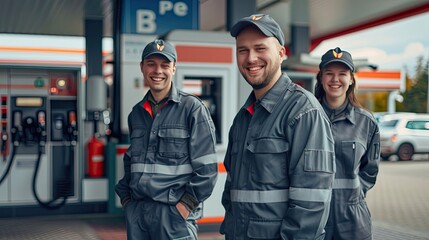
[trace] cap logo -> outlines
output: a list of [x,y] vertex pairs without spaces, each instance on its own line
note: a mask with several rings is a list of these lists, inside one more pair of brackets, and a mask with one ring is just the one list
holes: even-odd
[[342,52],[338,53],[334,50],[332,52],[334,57],[337,58],[341,58],[343,54]]
[[260,16],[256,15],[254,15],[250,18],[254,21],[257,21],[261,19],[263,16],[259,15]]
[[160,45],[158,42],[156,46],[158,50],[158,51],[162,51],[164,49],[164,45]]

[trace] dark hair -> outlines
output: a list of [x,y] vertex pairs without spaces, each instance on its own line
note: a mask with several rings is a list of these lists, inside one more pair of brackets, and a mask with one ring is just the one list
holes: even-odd
[[[355,93],[356,87],[356,80],[353,72],[350,70],[351,75],[352,83],[346,92],[346,96],[351,104],[355,107],[362,108],[364,107],[359,103],[359,102],[356,97]],[[321,83],[322,79],[322,72],[325,70],[323,69],[318,72],[316,79],[317,79],[315,86],[315,93],[314,91],[315,96],[320,103],[322,102],[323,98],[326,94]]]

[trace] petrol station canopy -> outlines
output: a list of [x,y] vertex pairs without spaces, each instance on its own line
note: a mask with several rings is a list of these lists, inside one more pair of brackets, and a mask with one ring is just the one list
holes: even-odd
[[[0,33],[53,35],[68,36],[84,36],[85,19],[92,18],[103,18],[103,35],[111,38],[114,20],[113,13],[115,0],[1,0],[0,11]],[[323,40],[408,17],[429,11],[429,0],[308,0],[308,23],[311,46],[314,47]],[[235,0],[199,0],[199,30],[226,30],[227,8],[227,1]],[[290,27],[291,0],[256,0],[257,12],[270,14],[279,22],[288,39]]]

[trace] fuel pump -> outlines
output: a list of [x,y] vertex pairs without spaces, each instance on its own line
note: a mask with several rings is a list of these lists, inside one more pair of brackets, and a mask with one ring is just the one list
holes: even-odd
[[[46,115],[44,111],[39,111],[37,114],[37,122],[34,126],[32,123],[33,122],[31,118],[27,118],[26,121],[30,129],[29,133],[35,133],[35,139],[38,144],[38,153],[32,181],[32,191],[35,198],[38,203],[42,206],[49,209],[53,209],[58,208],[64,205],[69,195],[67,194],[62,194],[53,198],[52,200],[46,201],[41,200],[39,196],[38,196],[36,184],[37,180],[37,176],[39,171],[40,163],[42,154],[45,152],[46,138],[47,135],[46,130]],[[71,154],[71,150],[65,153],[66,161],[70,161],[69,159]],[[65,131],[66,135],[68,132],[70,131]],[[67,173],[70,171],[66,171],[66,175]]]
[[[11,129],[13,148],[11,156],[6,172],[10,172],[10,167],[16,157],[16,153],[28,153],[32,154],[37,153],[32,180],[32,193],[38,204],[46,208],[52,209],[60,207],[64,205],[68,196],[67,194],[61,194],[53,198],[52,200],[44,201],[39,197],[37,190],[37,181],[42,155],[46,153],[45,145],[46,147],[47,136],[46,121],[45,98],[35,97],[31,98],[25,97],[15,97],[11,99],[14,101],[13,126]],[[76,124],[75,121],[69,121],[69,127],[64,128],[64,139],[69,139],[68,141],[73,144],[76,142],[75,137],[77,134],[75,128]],[[72,149],[64,154],[66,159],[70,158]],[[18,102],[26,102],[25,107]],[[35,102],[35,106],[30,104]]]
[[[78,109],[83,109],[80,102],[81,96],[77,94],[80,89],[80,72],[76,68],[66,69],[22,67],[17,68],[0,66],[0,84],[5,87],[0,89],[1,104],[0,161],[0,216],[4,216],[8,212],[13,213],[23,211],[20,215],[42,214],[42,210],[38,205],[46,209],[56,209],[64,206],[68,203],[80,203],[80,194],[82,174],[79,160],[82,156],[81,136],[79,127],[83,125],[82,114],[78,113]],[[2,208],[11,209],[5,212]]]
[[[51,101],[51,118],[53,122],[51,126],[52,156],[52,168],[55,169],[52,173],[53,184],[52,193],[53,198],[62,199],[62,203],[69,197],[74,195],[74,177],[76,173],[74,168],[75,162],[75,155],[77,151],[78,135],[78,129],[76,109],[73,101]],[[54,161],[60,159],[62,161]]]

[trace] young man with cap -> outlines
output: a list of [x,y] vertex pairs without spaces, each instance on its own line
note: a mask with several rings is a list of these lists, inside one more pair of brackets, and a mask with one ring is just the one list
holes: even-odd
[[334,147],[329,120],[314,95],[293,83],[286,74],[281,72],[281,64],[285,56],[285,40],[281,28],[270,16],[259,14],[240,19],[231,29],[231,35],[236,38],[236,54],[238,67],[242,75],[253,89],[247,100],[236,116],[230,131],[227,151],[224,162],[227,172],[227,177],[222,198],[222,203],[226,211],[220,231],[228,239],[323,239],[325,224],[328,216],[334,170]]
[[331,209],[326,229],[326,240],[336,239],[350,240],[348,239],[361,240],[372,239],[371,218],[365,199],[366,193],[375,185],[379,165],[380,137],[379,130],[375,118],[360,105],[355,95],[356,85],[356,80],[354,76],[355,67],[350,53],[337,48],[328,50],[322,57],[315,87],[315,95],[322,105],[332,124],[332,131],[335,142],[335,152],[336,170],[331,201]]
[[202,213],[201,203],[211,195],[217,178],[217,161],[215,151],[215,128],[208,110],[198,98],[178,90],[172,82],[176,69],[177,54],[174,47],[169,43],[162,40],[155,40],[147,45],[143,52],[140,67],[144,78],[150,89],[141,101],[134,106],[128,117],[128,122],[131,144],[124,156],[124,176],[118,183],[115,190],[121,200],[125,214],[128,239],[184,239],[188,240],[197,239],[197,231],[195,221]]

